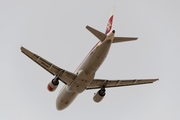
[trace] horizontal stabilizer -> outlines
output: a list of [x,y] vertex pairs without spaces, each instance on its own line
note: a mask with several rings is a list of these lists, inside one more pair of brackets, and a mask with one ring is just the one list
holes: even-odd
[[112,43],[123,42],[128,41],[137,40],[139,38],[135,37],[114,37],[114,39]]
[[102,42],[103,42],[106,37],[106,34],[103,33],[89,26],[86,26],[87,29],[94,35]]

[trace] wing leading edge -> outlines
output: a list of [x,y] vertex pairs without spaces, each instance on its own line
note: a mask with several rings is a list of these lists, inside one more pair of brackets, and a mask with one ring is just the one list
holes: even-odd
[[63,83],[68,84],[68,85],[72,83],[72,82],[76,77],[77,76],[73,73],[67,71],[58,67],[50,62],[49,62],[43,58],[35,54],[23,47],[21,47],[21,51],[27,56],[42,67],[50,73],[55,76],[58,76]]
[[96,89],[104,87],[106,88],[115,87],[127,86],[134,85],[146,84],[155,82],[156,81],[160,79],[140,79],[124,80],[106,80],[98,79],[94,79],[86,89],[88,90],[89,89]]

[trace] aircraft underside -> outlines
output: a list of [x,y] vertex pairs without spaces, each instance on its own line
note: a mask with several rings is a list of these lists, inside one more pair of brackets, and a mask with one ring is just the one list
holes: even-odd
[[35,54],[23,47],[21,47],[21,51],[31,59],[50,73],[55,76],[54,78],[47,86],[48,90],[52,92],[55,91],[59,84],[59,81],[63,82],[65,85],[59,93],[57,98],[56,101],[56,106],[57,110],[62,110],[69,106],[77,96],[78,94],[83,92],[85,90],[95,89],[99,89],[94,95],[93,99],[95,102],[99,102],[104,98],[105,94],[106,88],[113,87],[117,87],[135,85],[145,84],[152,83],[158,80],[159,79],[142,79],[120,80],[114,80],[98,79],[94,79],[95,74],[98,69],[101,65],[105,59],[110,49],[111,45],[115,43],[128,41],[137,40],[137,38],[125,37],[114,37],[115,31],[111,30],[114,13],[114,8],[112,11],[107,25],[105,34],[89,26],[85,27],[94,35],[99,39],[99,41],[93,48],[74,73],[70,72],[59,67],[55,65],[41,57]]

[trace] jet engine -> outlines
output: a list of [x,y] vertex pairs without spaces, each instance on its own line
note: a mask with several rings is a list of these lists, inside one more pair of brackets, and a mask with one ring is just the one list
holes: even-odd
[[52,80],[47,86],[48,90],[51,92],[55,91],[58,86],[59,83],[58,78],[57,80],[56,78]]
[[95,92],[93,99],[95,102],[99,102],[104,98],[105,94],[105,89],[103,89],[99,90],[96,94]]

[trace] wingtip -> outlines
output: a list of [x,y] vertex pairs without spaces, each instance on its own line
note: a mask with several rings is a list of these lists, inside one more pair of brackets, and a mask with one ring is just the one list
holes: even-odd
[[22,50],[24,47],[21,45],[20,49]]
[[155,79],[154,78],[154,82],[159,81],[159,78]]
[[20,48],[20,49],[22,53],[25,49],[26,50],[22,45]]

